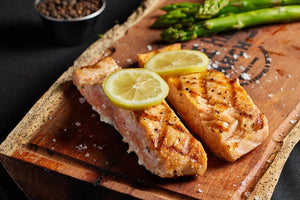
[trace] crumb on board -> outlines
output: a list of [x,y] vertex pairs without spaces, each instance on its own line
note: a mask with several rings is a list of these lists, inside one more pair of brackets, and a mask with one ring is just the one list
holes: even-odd
[[79,150],[80,151],[87,149],[87,145],[83,144],[81,144],[75,147],[75,148]]
[[203,192],[199,187],[197,191],[197,192],[202,193]]
[[81,123],[79,122],[75,122],[76,127],[77,126],[81,126]]
[[85,98],[84,97],[80,97],[79,100],[80,103],[83,104],[86,102]]
[[152,46],[151,45],[147,45],[147,47],[146,48],[150,51],[152,51]]

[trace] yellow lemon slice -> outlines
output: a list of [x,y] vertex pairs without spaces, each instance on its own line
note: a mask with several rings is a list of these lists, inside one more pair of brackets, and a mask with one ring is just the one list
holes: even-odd
[[104,91],[110,100],[112,104],[116,106],[124,109],[133,110],[143,110],[151,107],[158,104],[163,101],[168,94],[169,88],[167,84],[157,73],[148,70],[146,69],[133,68],[129,69],[123,69],[115,72],[108,76],[103,83],[103,87]]
[[145,68],[155,72],[163,76],[170,76],[181,75],[198,72],[205,70],[209,62],[209,58],[203,53],[199,51],[193,50],[175,50],[177,51],[172,51],[162,52],[155,55],[150,59],[148,61],[145,65]]

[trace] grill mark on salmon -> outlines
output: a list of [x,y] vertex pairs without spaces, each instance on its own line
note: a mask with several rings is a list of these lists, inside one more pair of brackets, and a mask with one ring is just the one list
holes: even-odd
[[[172,105],[192,132],[205,142],[209,149],[219,157],[232,162],[251,151],[263,142],[268,135],[269,129],[267,120],[263,113],[256,106],[243,88],[241,87],[237,78],[231,80],[225,77],[223,73],[211,70],[205,70],[203,72],[170,77],[164,77],[170,88],[169,94],[167,98],[168,102]],[[141,68],[151,57],[160,52],[174,50],[180,50],[182,46],[175,44],[144,54],[138,54],[138,61]]]
[[203,148],[200,142],[194,138],[181,122],[165,101],[148,109],[141,111],[132,111],[119,108],[112,105],[103,91],[102,84],[106,76],[113,72],[121,69],[114,61],[111,57],[107,57],[90,66],[82,67],[75,70],[73,74],[73,82],[77,87],[81,94],[85,97],[86,101],[92,105],[93,109],[100,114],[100,120],[110,124],[116,128],[123,137],[123,141],[128,143],[129,147],[128,152],[134,151],[137,155],[139,164],[144,165],[146,169],[159,176],[168,178],[176,176],[194,175],[197,174],[201,175],[205,172],[207,165],[207,158]]

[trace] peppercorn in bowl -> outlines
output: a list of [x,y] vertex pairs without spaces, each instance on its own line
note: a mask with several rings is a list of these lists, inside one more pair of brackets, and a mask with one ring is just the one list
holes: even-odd
[[60,43],[64,45],[73,45],[80,44],[88,40],[94,32],[94,28],[99,16],[103,11],[106,5],[105,0],[35,0],[34,6],[36,11],[40,15],[43,22],[48,28],[56,40]]

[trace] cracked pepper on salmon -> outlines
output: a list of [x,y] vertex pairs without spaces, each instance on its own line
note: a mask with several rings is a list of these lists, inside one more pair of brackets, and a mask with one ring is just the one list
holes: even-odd
[[[251,151],[262,143],[268,135],[269,129],[267,120],[264,114],[256,106],[243,88],[241,87],[237,78],[230,80],[223,73],[213,70],[204,70],[206,71],[185,75],[164,77],[169,86],[170,90],[167,99],[169,103],[173,106],[178,114],[183,120],[189,129],[205,143],[211,151],[219,157],[232,162]],[[148,60],[157,53],[165,51],[180,50],[182,45],[175,44],[144,54],[138,55],[138,63],[141,68]]]
[[171,177],[189,175],[203,174],[207,167],[207,159],[206,154],[200,142],[194,138],[181,122],[173,111],[165,101],[148,109],[141,111],[132,111],[119,108],[112,105],[103,90],[102,84],[106,76],[121,68],[117,65],[111,57],[106,57],[94,64],[76,69],[73,74],[73,82],[84,97],[100,115],[100,120],[110,124],[116,128],[123,137],[123,141],[128,143],[129,147],[129,152],[134,151],[138,158],[138,162],[151,172],[161,177]]

